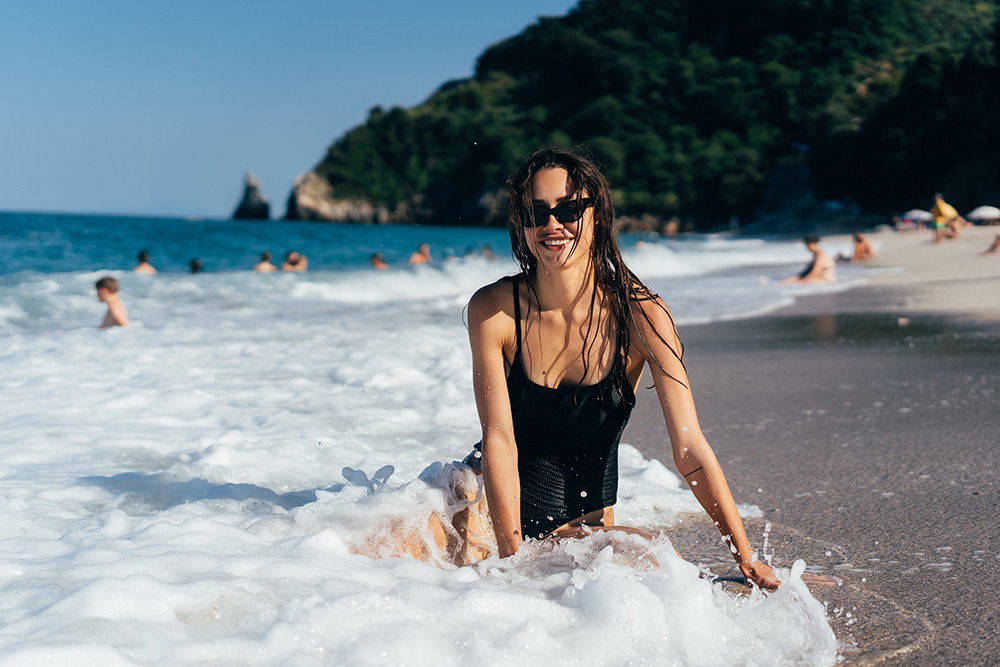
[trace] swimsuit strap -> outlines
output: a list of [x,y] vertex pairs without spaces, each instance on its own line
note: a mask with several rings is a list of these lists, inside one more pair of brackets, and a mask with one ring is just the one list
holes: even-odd
[[520,355],[522,344],[521,321],[521,313],[519,289],[519,276],[515,276],[512,281],[513,295],[514,312],[516,336],[516,353],[515,358]]

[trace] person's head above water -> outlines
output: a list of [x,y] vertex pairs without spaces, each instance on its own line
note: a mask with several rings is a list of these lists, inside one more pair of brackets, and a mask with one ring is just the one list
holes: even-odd
[[149,262],[150,258],[150,253],[146,250],[140,250],[137,254],[137,260],[140,264],[144,264]]
[[199,273],[203,271],[203,262],[198,258],[194,258],[190,260],[189,266],[191,273]]
[[111,294],[116,294],[119,290],[119,282],[113,277],[109,276],[105,276],[96,281],[95,288],[99,293],[104,290]]
[[805,246],[812,252],[818,245],[820,241],[820,237],[816,235],[806,235],[802,240]]
[[287,252],[285,258],[285,262],[293,266],[297,264],[301,261],[302,257],[299,252],[293,250]]
[[260,257],[260,261],[263,262],[270,262],[272,258],[272,254],[270,252],[266,251],[261,253]]

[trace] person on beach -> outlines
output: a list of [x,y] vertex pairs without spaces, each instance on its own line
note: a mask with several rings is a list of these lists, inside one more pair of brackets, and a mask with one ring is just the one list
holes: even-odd
[[201,273],[204,269],[203,262],[198,258],[194,258],[190,260],[189,265],[190,272],[193,274]]
[[946,238],[957,238],[960,234],[960,223],[961,219],[956,209],[945,201],[941,193],[935,193],[935,202],[930,212],[933,216],[933,221],[934,227],[932,239],[934,243],[939,243]]
[[764,589],[776,589],[780,583],[769,566],[755,558],[723,471],[700,428],[678,335],[668,306],[625,265],[619,250],[610,186],[594,163],[571,149],[540,149],[507,180],[508,226],[513,254],[522,271],[479,289],[468,305],[468,327],[472,354],[474,389],[483,438],[463,463],[485,485],[485,499],[479,499],[478,485],[457,474],[451,488],[469,505],[454,515],[453,524],[465,545],[466,560],[484,557],[490,521],[500,558],[514,555],[526,540],[578,538],[599,530],[652,536],[616,523],[614,509],[617,498],[619,439],[635,403],[635,392],[644,368],[648,365],[664,415],[676,468],[727,541],[743,576]]
[[292,250],[287,253],[281,268],[285,272],[305,272],[308,267],[308,258],[296,251]]
[[1000,234],[997,234],[992,243],[989,247],[983,254],[996,254],[1000,249]]
[[813,256],[812,260],[798,275],[790,277],[782,281],[781,284],[815,284],[832,283],[836,281],[836,269],[835,262],[819,247],[820,237],[813,235],[804,237],[803,242],[807,249]]
[[98,301],[107,305],[107,310],[100,326],[101,330],[117,326],[122,327],[128,326],[128,318],[127,311],[119,296],[119,283],[114,277],[106,276],[99,279],[95,284]]
[[428,264],[431,260],[431,254],[429,245],[426,243],[421,243],[418,247],[416,251],[411,254],[407,262],[412,265]]
[[865,261],[874,257],[875,253],[873,246],[867,238],[861,233],[855,233],[852,235],[853,241],[853,251],[851,255],[838,254],[837,261],[842,261],[854,263]]
[[266,251],[261,253],[258,263],[253,267],[253,271],[263,273],[268,273],[276,271],[277,267],[271,262],[272,256],[270,252]]
[[135,273],[150,275],[155,275],[157,272],[155,268],[150,264],[150,253],[146,250],[140,250],[137,255],[137,264],[133,269]]
[[385,270],[389,268],[389,265],[385,262],[384,257],[381,252],[376,252],[371,255],[370,260],[370,264],[373,269],[378,270]]

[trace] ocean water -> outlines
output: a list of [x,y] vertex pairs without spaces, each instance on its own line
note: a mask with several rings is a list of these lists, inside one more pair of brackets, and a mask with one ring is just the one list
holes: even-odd
[[[662,534],[655,542],[596,535],[579,541],[531,543],[515,557],[460,568],[449,565],[430,549],[428,558],[386,557],[400,533],[426,541],[428,516],[450,512],[437,473],[479,438],[462,310],[474,289],[514,270],[500,230],[0,214],[0,545],[0,663],[9,664],[486,664],[575,662],[579,664],[832,664],[837,648],[823,609],[792,571],[778,594],[735,598],[698,576],[698,568],[677,558],[669,544],[669,527],[683,515],[701,510],[673,471],[624,444],[618,521]],[[626,260],[669,303],[681,324],[757,314],[790,302],[802,291],[774,284],[809,258],[798,242],[701,236],[672,240],[624,238]],[[94,297],[93,281],[108,274],[118,276],[133,325],[99,332],[103,308]],[[310,256],[309,273],[258,275],[247,270],[265,248],[279,256],[291,248]],[[141,277],[128,271],[137,249],[148,248],[161,274]],[[437,259],[432,266],[405,267],[405,257],[424,240]],[[383,484],[343,471],[346,466],[371,475],[388,464],[393,472]],[[377,250],[394,266],[384,273],[369,270],[366,258]],[[485,243],[498,253],[495,261],[465,253]],[[186,274],[187,261],[197,255],[208,272]]]

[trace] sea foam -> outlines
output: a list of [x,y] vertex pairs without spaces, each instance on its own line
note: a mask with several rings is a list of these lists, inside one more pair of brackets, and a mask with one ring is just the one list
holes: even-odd
[[[300,275],[262,275],[230,270],[194,276],[168,271],[152,278],[115,270],[134,324],[126,329],[98,331],[102,306],[94,299],[93,282],[106,271],[93,266],[0,275],[0,367],[0,526],[0,662],[7,664],[442,664],[576,663],[583,664],[832,664],[837,646],[822,608],[792,571],[778,594],[736,598],[700,577],[697,567],[679,560],[669,542],[669,528],[699,507],[675,473],[626,444],[621,447],[620,523],[645,527],[659,536],[652,543],[628,536],[596,534],[581,540],[529,543],[515,557],[456,568],[431,550],[429,558],[387,557],[401,534],[431,545],[427,517],[449,514],[448,499],[425,471],[463,457],[479,437],[462,309],[475,288],[514,270],[509,260],[457,259],[442,265],[376,273],[352,266]],[[740,243],[710,238],[688,253],[684,245],[629,250],[629,258],[662,290],[681,320],[724,317],[789,295],[770,283],[802,255],[792,244]],[[388,464],[394,471],[382,485],[341,473],[346,466],[370,476]],[[700,267],[701,295],[689,276]]]

